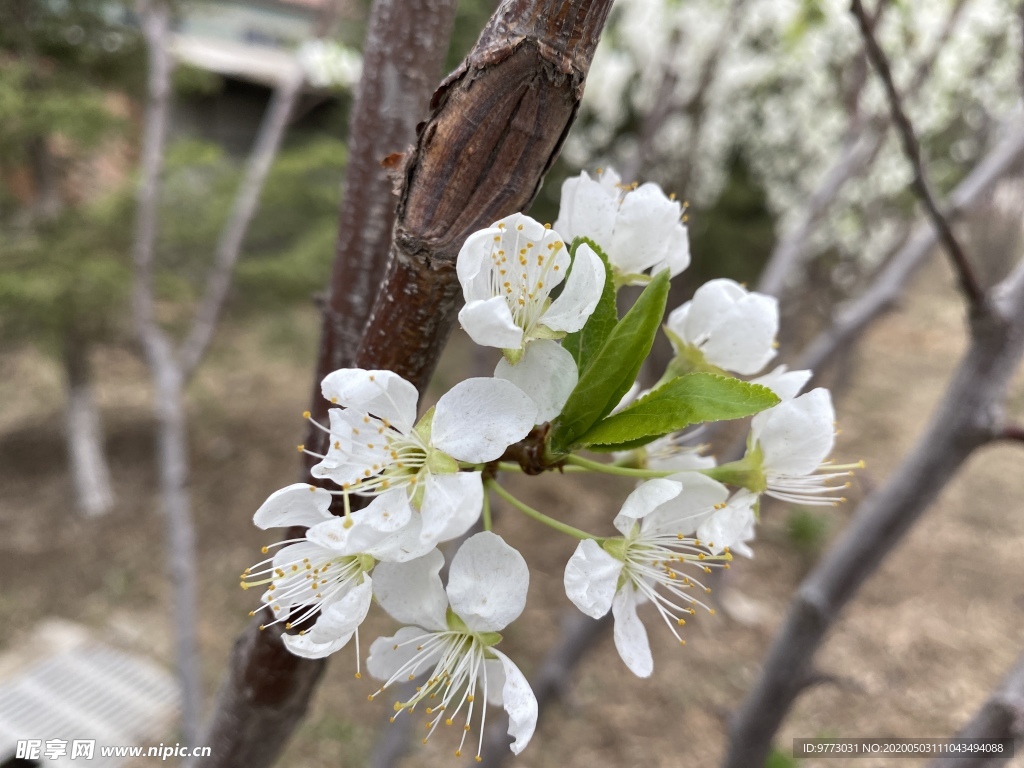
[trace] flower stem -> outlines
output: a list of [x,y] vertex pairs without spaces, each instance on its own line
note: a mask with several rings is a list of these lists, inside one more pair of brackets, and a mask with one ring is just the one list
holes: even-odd
[[489,489],[485,484],[483,498],[482,519],[483,531],[492,531],[492,521]]
[[571,453],[565,460],[569,464],[579,466],[592,471],[615,475],[640,478],[661,478],[671,475],[674,471],[662,471],[628,468],[590,460]]
[[514,497],[494,480],[488,480],[485,485],[526,515],[561,532],[582,540],[593,539],[600,541],[600,538],[550,517],[536,510]]
[[518,463],[510,462],[499,462],[497,466],[498,470],[502,471],[519,472],[523,472],[522,467]]

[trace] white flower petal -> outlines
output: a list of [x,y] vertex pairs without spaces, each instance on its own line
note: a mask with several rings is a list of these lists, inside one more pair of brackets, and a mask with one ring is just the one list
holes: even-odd
[[355,511],[346,517],[333,517],[307,530],[307,540],[341,555],[370,554],[392,534],[408,525],[413,514],[405,489],[397,489],[378,496],[364,509]]
[[674,277],[686,269],[691,262],[691,258],[687,227],[678,221],[668,237],[667,248],[664,259],[651,267],[651,275],[656,274],[664,269],[669,269],[670,276]]
[[486,699],[488,703],[493,706],[502,706],[504,702],[502,691],[505,681],[504,665],[498,658],[486,659],[484,663],[486,679]]
[[461,382],[440,398],[436,406],[431,430],[431,445],[456,459],[474,463],[491,461],[499,458],[508,446],[523,438],[537,422],[537,408],[532,399],[511,382],[492,378],[473,378]]
[[[433,634],[415,626],[401,627],[393,636],[377,638],[371,645],[369,655],[366,661],[367,670],[374,677],[380,680],[387,681],[405,667],[416,655],[423,655],[416,668],[416,674],[432,669],[439,657],[444,645],[439,643],[434,651],[420,654],[417,650],[418,642],[427,640]],[[407,671],[412,674],[412,667]]]
[[489,532],[480,532],[466,540],[453,557],[450,565],[447,591],[451,608],[473,632],[499,631],[518,617],[525,606],[529,582],[529,569],[523,557],[496,534]]
[[708,363],[724,369],[747,375],[756,373],[775,356],[774,341],[778,328],[778,314],[777,299],[766,295],[750,292],[734,281],[723,278],[707,282],[696,291],[692,300],[671,313],[667,325],[669,330],[685,342],[700,349]]
[[409,624],[440,631],[446,630],[446,613],[448,602],[439,573],[444,564],[444,556],[435,548],[425,556],[403,563],[379,563],[374,570],[374,594],[382,608],[393,618],[401,624]]
[[467,303],[485,300],[491,297],[489,270],[491,255],[494,248],[495,238],[501,239],[501,231],[494,226],[474,233],[468,237],[459,252],[456,264],[458,277]]
[[670,241],[675,246],[673,231],[682,216],[680,203],[670,200],[656,184],[647,183],[625,194],[616,220],[612,246],[608,254],[611,261],[624,273],[640,273],[665,260]]
[[685,312],[682,307],[670,314],[669,327],[687,343],[699,346],[717,329],[720,319],[728,313],[734,305],[746,295],[747,291],[734,280],[723,278],[709,280],[695,292],[692,300],[683,306],[689,306]]
[[631,492],[624,502],[620,511],[612,523],[624,535],[628,535],[631,531],[635,522],[643,518],[661,505],[675,498],[684,490],[681,483],[665,479],[654,479],[643,482]]
[[812,370],[800,370],[788,371],[786,364],[781,364],[767,374],[752,380],[753,383],[768,387],[783,401],[791,400],[797,396],[813,375]]
[[559,414],[578,381],[578,372],[573,356],[557,342],[549,339],[533,341],[527,345],[523,356],[514,367],[503,357],[498,361],[493,377],[511,382],[528,395],[538,408],[537,423],[549,422]]
[[[588,237],[606,250],[610,248],[618,209],[618,190],[606,188],[601,182],[591,179],[586,172],[581,172],[580,176],[567,179],[562,185],[559,214],[552,228],[564,239],[567,244],[577,237]],[[604,174],[602,179],[611,177]]]
[[594,540],[588,539],[580,542],[566,566],[564,576],[564,585],[567,597],[584,613],[594,619],[604,616],[611,608],[623,562],[609,554]]
[[638,677],[645,678],[650,676],[653,670],[653,660],[646,631],[636,612],[637,604],[637,596],[632,584],[627,584],[615,596],[612,606],[614,621],[614,640],[617,651],[625,664]]
[[642,531],[659,531],[678,534],[688,535],[695,531],[701,523],[715,513],[715,506],[725,502],[729,495],[728,489],[722,484],[697,472],[683,472],[670,477],[682,485],[682,493],[668,502],[661,505],[644,518],[641,524]]
[[710,363],[724,369],[746,375],[757,373],[776,355],[774,343],[778,328],[778,307],[776,298],[751,292],[734,305],[726,315],[718,319],[717,327],[701,348],[706,360]]
[[[741,490],[730,499],[724,508],[720,509],[703,521],[696,531],[698,539],[714,554],[720,554],[726,547],[733,548],[752,538],[756,519],[753,509],[758,497],[756,493],[746,490]],[[749,548],[744,548],[749,552]]]
[[812,391],[757,414],[751,422],[751,433],[753,441],[760,446],[764,454],[763,465],[767,473],[801,476],[814,472],[830,454],[833,448],[835,415],[829,391],[823,388],[817,388]]
[[330,493],[321,488],[316,488],[304,483],[297,483],[276,491],[264,502],[254,515],[254,522],[257,527],[264,529],[275,527],[306,526],[310,527],[333,517],[329,510],[332,498]]
[[540,323],[553,331],[575,332],[583,328],[599,302],[605,283],[606,275],[604,265],[598,256],[588,244],[582,242],[576,251],[572,268],[563,291],[540,318]]
[[515,664],[503,653],[492,647],[490,651],[501,661],[504,674],[502,693],[503,706],[509,717],[508,735],[514,738],[510,748],[515,755],[520,754],[530,741],[535,730],[538,716],[538,702],[526,678]]
[[421,543],[434,545],[462,536],[476,523],[482,513],[483,493],[482,476],[480,472],[460,472],[446,475],[428,475],[420,515],[422,520]]
[[505,298],[501,296],[495,296],[487,299],[470,301],[459,311],[459,320],[464,330],[476,344],[504,349],[521,349],[523,342],[523,331],[514,321],[511,311]]
[[372,587],[370,578],[366,576],[363,583],[353,588],[340,600],[335,602],[323,611],[309,632],[303,635],[295,634],[282,634],[282,640],[285,646],[292,654],[305,658],[323,658],[341,649],[347,644],[366,616],[372,599]]
[[418,394],[414,386],[397,374],[386,370],[341,369],[328,374],[322,382],[322,392],[324,397],[339,405],[368,413],[388,421],[404,433],[412,429],[415,422]]

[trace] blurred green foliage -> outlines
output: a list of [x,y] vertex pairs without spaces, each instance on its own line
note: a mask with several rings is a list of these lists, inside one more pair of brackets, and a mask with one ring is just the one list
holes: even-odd
[[[130,25],[130,5],[104,0],[16,0],[0,3],[0,180],[0,305],[0,341],[30,343],[58,355],[69,335],[86,344],[130,339],[131,248],[135,214],[134,180],[125,159],[138,136],[138,103],[145,67],[138,34]],[[345,144],[336,139],[303,135],[286,144],[272,169],[243,249],[232,310],[267,313],[288,303],[309,302],[313,293],[325,284],[333,252],[340,187],[346,156]],[[204,286],[217,243],[241,180],[244,158],[235,158],[213,143],[187,138],[168,145],[163,179],[156,281],[160,315],[172,331],[183,331]],[[179,96],[216,96],[222,79],[188,67],[177,68],[174,83]],[[105,165],[105,174],[95,174],[96,164]]]
[[789,540],[800,553],[808,557],[818,556],[826,543],[831,526],[829,518],[823,513],[803,507],[796,506],[790,510],[786,522],[786,529]]

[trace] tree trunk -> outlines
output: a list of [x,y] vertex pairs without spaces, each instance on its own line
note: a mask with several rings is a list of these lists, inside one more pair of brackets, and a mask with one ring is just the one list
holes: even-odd
[[109,469],[103,446],[103,436],[100,417],[91,380],[87,343],[70,334],[64,344],[63,361],[68,387],[68,409],[66,427],[67,446],[76,502],[81,513],[87,517],[94,517],[109,513],[114,501]]

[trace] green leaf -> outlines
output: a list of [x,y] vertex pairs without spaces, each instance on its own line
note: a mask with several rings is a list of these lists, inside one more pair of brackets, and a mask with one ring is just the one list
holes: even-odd
[[618,322],[615,283],[609,259],[599,246],[588,238],[575,238],[570,247],[571,253],[575,259],[576,250],[581,243],[587,243],[592,248],[604,264],[605,272],[605,284],[597,306],[585,325],[581,330],[565,337],[562,344],[572,355],[580,372],[584,372]]
[[778,403],[779,399],[768,387],[721,375],[708,373],[692,373],[675,379],[660,387],[616,414],[596,424],[576,440],[577,444],[588,446],[600,451],[623,450],[638,446],[657,438],[696,423],[734,419],[755,414]]
[[664,270],[655,277],[645,289],[634,305],[614,327],[581,374],[578,382],[559,416],[552,425],[551,448],[557,453],[564,453],[595,423],[611,412],[634,382],[642,364],[649,352],[664,314],[669,285],[669,270]]

